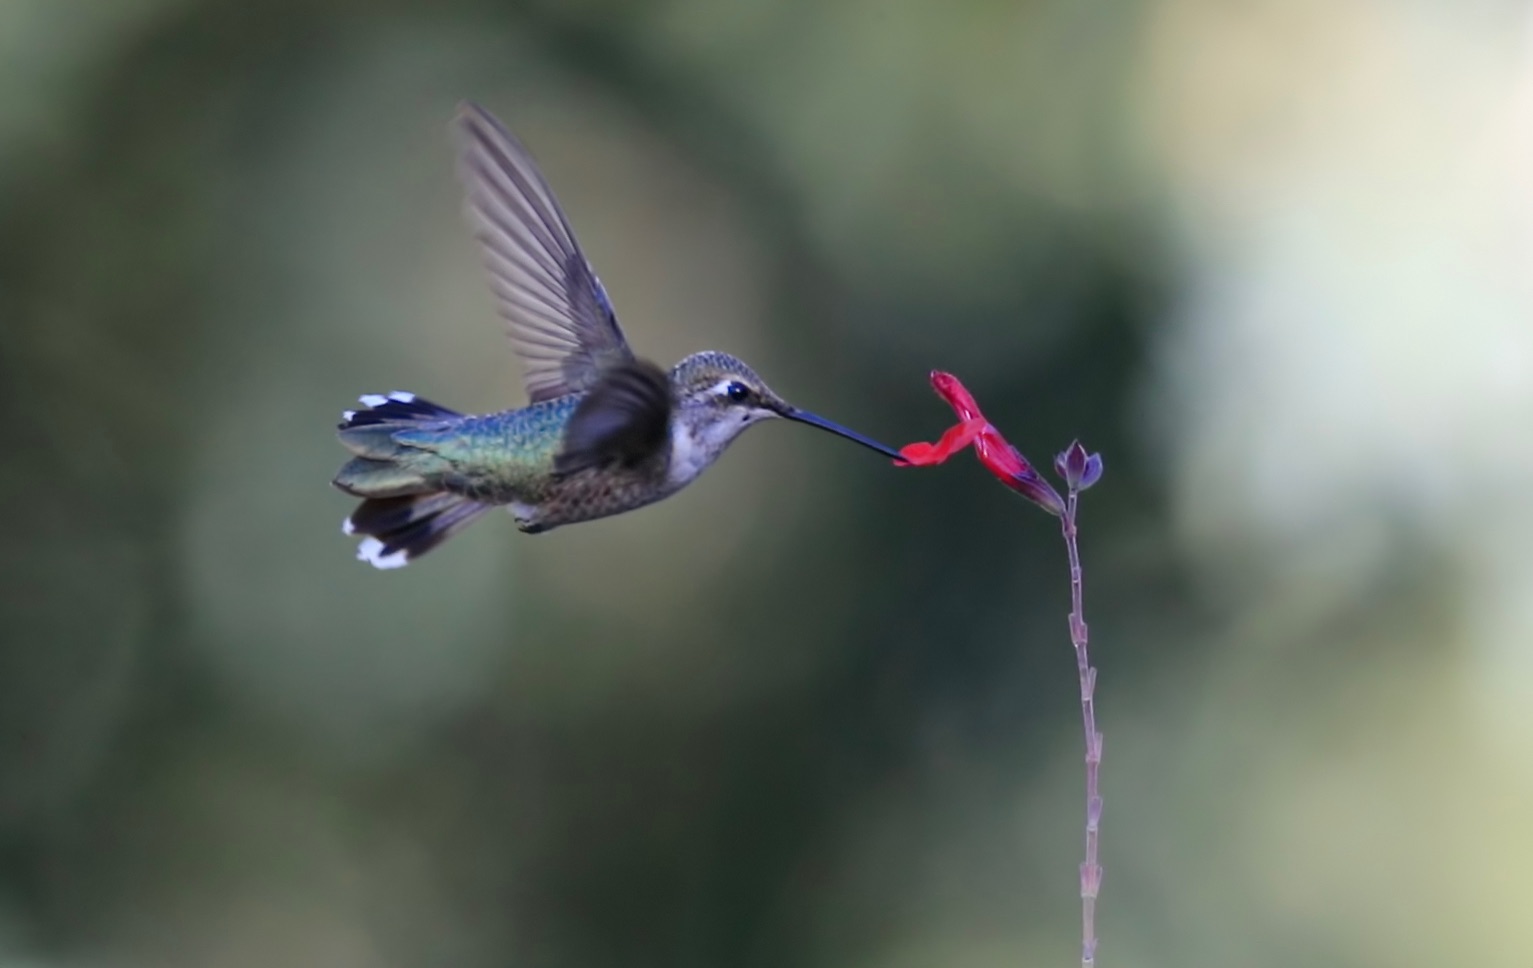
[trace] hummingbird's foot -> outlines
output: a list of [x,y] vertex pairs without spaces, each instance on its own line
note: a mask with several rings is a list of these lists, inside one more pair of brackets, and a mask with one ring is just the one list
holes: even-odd
[[513,517],[515,524],[519,531],[526,534],[537,534],[547,530],[547,526],[538,520],[539,510],[536,506],[519,502],[514,502],[506,506],[508,511]]

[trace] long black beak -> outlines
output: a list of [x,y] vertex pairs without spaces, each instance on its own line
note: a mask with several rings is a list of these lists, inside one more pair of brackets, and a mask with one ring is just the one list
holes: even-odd
[[780,414],[787,419],[813,426],[853,441],[894,460],[903,460],[902,456],[898,451],[842,426],[810,412],[791,407],[784,407]]

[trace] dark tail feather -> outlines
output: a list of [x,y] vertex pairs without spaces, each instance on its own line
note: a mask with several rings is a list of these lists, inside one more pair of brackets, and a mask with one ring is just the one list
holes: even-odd
[[462,415],[407,392],[397,391],[384,395],[362,396],[363,410],[346,411],[337,432],[342,444],[355,456],[343,466],[332,483],[342,490],[364,499],[342,526],[345,534],[363,536],[357,551],[357,558],[382,569],[402,567],[448,539],[491,507],[440,488],[440,461],[430,453],[398,442],[393,436],[400,431],[448,424]]
[[354,411],[345,411],[339,429],[343,430],[382,423],[413,423],[460,416],[458,412],[434,403],[409,392],[394,391],[386,395],[376,394],[365,395],[359,399],[365,409]]
[[491,506],[444,490],[421,494],[364,500],[343,524],[344,533],[365,536],[358,548],[357,558],[381,569],[402,567],[434,548],[474,521]]
[[365,409],[344,411],[337,429],[342,445],[360,458],[387,461],[400,455],[401,447],[392,437],[397,431],[448,423],[462,415],[457,412],[433,403],[408,392],[395,391],[385,395],[365,395],[359,399]]

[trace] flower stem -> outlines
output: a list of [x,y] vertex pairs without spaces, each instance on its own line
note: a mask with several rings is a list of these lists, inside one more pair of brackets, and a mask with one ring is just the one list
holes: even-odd
[[1102,803],[1098,787],[1098,777],[1102,751],[1102,735],[1096,730],[1094,710],[1094,693],[1096,670],[1090,666],[1088,651],[1088,629],[1084,618],[1082,572],[1077,545],[1076,517],[1079,491],[1072,486],[1068,492],[1065,512],[1061,517],[1061,526],[1069,560],[1072,608],[1069,617],[1070,636],[1077,657],[1085,744],[1086,797],[1085,856],[1080,868],[1082,908],[1082,968],[1094,968],[1097,941],[1095,931],[1095,906],[1102,878],[1102,869],[1098,861],[1098,842]]

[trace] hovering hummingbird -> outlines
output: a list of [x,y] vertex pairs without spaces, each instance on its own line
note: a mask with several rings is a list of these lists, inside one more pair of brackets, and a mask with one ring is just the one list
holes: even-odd
[[789,403],[772,391],[750,367],[727,353],[704,351],[688,356],[667,371],[631,352],[606,293],[584,257],[565,216],[529,154],[513,136],[483,109],[468,103],[458,111],[459,169],[467,194],[467,209],[513,349],[522,359],[530,406],[484,415],[464,415],[406,392],[361,396],[362,409],[344,412],[338,436],[353,456],[334,479],[334,486],[363,500],[342,525],[346,534],[363,536],[356,557],[379,568],[399,568],[440,544],[495,506],[507,506],[521,532],[532,533],[632,510],[672,495],[703,473],[745,428],[767,419],[785,418],[835,433],[899,461],[899,452]]

